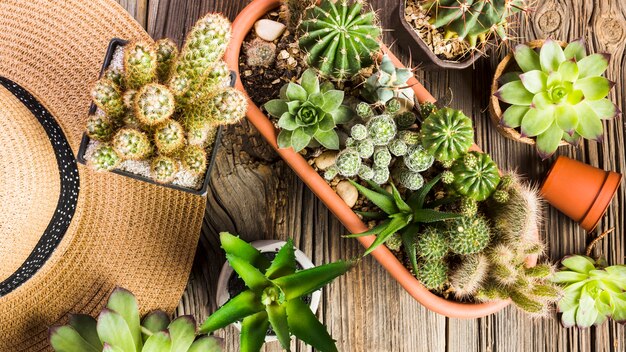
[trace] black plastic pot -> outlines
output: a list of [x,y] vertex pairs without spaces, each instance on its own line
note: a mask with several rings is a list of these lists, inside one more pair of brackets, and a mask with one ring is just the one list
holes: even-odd
[[[210,183],[210,174],[215,163],[217,152],[221,142],[222,126],[220,126],[217,131],[215,141],[210,155],[207,155],[207,169],[204,177],[204,181],[200,189],[195,189],[183,187],[173,184],[163,184],[146,177],[125,171],[116,169],[109,171],[116,174],[121,175],[145,182],[202,196],[206,194]],[[114,54],[118,47],[126,45],[128,41],[117,38],[113,38],[110,42],[106,53],[103,65],[101,69],[100,76],[101,77],[110,64]],[[86,165],[85,153],[91,139],[85,132],[82,138],[81,143],[77,157],[79,163]],[[92,102],[88,115],[96,114],[97,106]],[[231,71],[231,86],[235,86],[236,76],[235,72]]]
[[395,34],[398,40],[399,45],[404,46],[410,53],[414,62],[421,62],[424,69],[463,69],[468,67],[474,63],[483,54],[479,51],[474,51],[469,57],[462,61],[455,61],[443,60],[436,56],[423,40],[419,36],[405,18],[405,0],[400,0],[396,12],[400,20],[394,21],[395,30]]

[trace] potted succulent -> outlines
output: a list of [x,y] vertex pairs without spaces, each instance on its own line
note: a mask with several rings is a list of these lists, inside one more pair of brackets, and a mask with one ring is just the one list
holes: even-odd
[[616,105],[606,98],[614,84],[602,75],[608,67],[609,58],[607,54],[587,54],[583,40],[575,41],[568,44],[548,39],[533,41],[527,44],[519,45],[501,61],[496,71],[491,88],[490,111],[492,119],[499,131],[509,138],[528,144],[536,144],[537,151],[542,160],[550,157],[557,149],[559,145],[571,144],[577,146],[581,138],[592,140],[601,141],[603,136],[603,120],[611,120],[620,113]]
[[[216,295],[217,306],[222,306],[245,289],[245,282],[237,275],[227,260],[223,266],[218,279]],[[286,245],[293,245],[292,241],[287,242],[274,240],[262,240],[249,243],[253,247],[269,260],[273,260],[280,249]],[[313,269],[314,265],[311,261],[303,252],[298,249],[294,249],[294,253],[297,270]],[[312,312],[316,314],[321,298],[321,290],[318,290],[302,298],[309,306]],[[265,338],[265,342],[270,342],[278,340],[276,334],[268,334]],[[237,240],[226,234],[221,234],[222,242],[229,238],[232,242]],[[233,325],[239,330],[241,330],[241,323],[236,321]]]
[[152,311],[140,320],[138,302],[132,293],[122,288],[116,288],[111,294],[105,307],[98,316],[97,320],[90,316],[82,314],[70,315],[68,325],[54,326],[49,329],[49,338],[51,346],[56,352],[70,352],[131,351],[142,352],[159,351],[218,352],[222,351],[222,341],[214,336],[198,335],[195,319],[191,316],[181,316],[172,321],[164,311]]
[[[248,119],[299,176],[342,222],[369,251],[413,297],[429,309],[451,317],[472,318],[491,314],[510,304],[512,298],[520,303],[529,296],[507,285],[507,290],[494,290],[494,275],[479,275],[466,296],[450,291],[449,275],[442,275],[442,265],[429,263],[432,273],[445,280],[444,285],[426,285],[415,277],[426,258],[411,252],[412,245],[402,249],[402,238],[394,235],[394,228],[407,230],[406,241],[422,236],[427,225],[436,225],[453,230],[449,223],[468,219],[459,215],[472,209],[484,216],[493,216],[487,203],[500,202],[505,205],[513,198],[516,209],[524,214],[512,242],[523,245],[507,247],[506,263],[500,266],[510,269],[512,277],[527,278],[542,246],[537,238],[536,195],[507,174],[500,175],[494,163],[474,145],[471,119],[459,112],[449,109],[435,109],[435,100],[378,38],[380,31],[372,13],[364,12],[362,2],[338,1],[307,2],[268,0],[255,0],[244,9],[234,22],[232,40],[225,56],[230,68],[242,74],[235,85],[249,96]],[[541,265],[527,282],[537,286],[544,285],[551,272],[549,265]],[[349,38],[335,25],[338,32],[323,29],[334,21],[348,27],[355,24],[355,35]],[[461,265],[460,255],[443,246],[445,265]],[[485,247],[471,250],[472,254],[486,255],[483,251],[494,249],[497,243],[489,227],[490,239]],[[549,299],[543,298],[539,304],[531,303],[534,313],[543,313]],[[471,262],[484,273],[495,265],[481,260]],[[462,179],[482,174],[484,170],[489,170],[485,177]],[[371,231],[373,226],[390,225],[383,234],[381,226]],[[416,259],[404,262],[405,253]],[[432,222],[431,216],[448,218]],[[437,246],[437,236],[427,244]],[[462,201],[470,195],[476,199]],[[414,210],[421,218],[414,218]],[[424,191],[429,186],[433,192]]]
[[201,195],[205,194],[208,186],[210,169],[214,159],[221,126],[239,121],[245,112],[246,102],[242,94],[230,86],[234,78],[222,58],[230,37],[230,22],[219,14],[209,14],[197,22],[190,32],[181,50],[169,39],[163,39],[156,42],[131,42],[115,39],[111,42],[101,74],[92,91],[93,102],[78,156],[79,161],[98,171],[110,171],[144,181]]
[[518,13],[525,15],[531,8],[526,0],[474,1],[442,0],[404,0],[398,2],[399,21],[395,21],[397,27],[395,32],[398,37],[399,42],[407,46],[413,58],[428,68],[464,69],[473,64],[488,48],[492,41],[497,40],[504,44],[509,38],[512,24],[508,22],[512,16]]
[[[284,350],[290,351],[290,341],[293,336],[321,351],[337,351],[335,342],[324,327],[317,319],[309,304],[305,303],[305,297],[317,291],[330,282],[350,270],[355,265],[354,261],[341,261],[301,270],[298,267],[297,255],[291,239],[286,242],[275,254],[271,260],[255,247],[228,233],[220,233],[220,240],[229,264],[246,285],[203,322],[200,333],[209,333],[241,320],[240,351],[245,352],[260,351],[267,338],[269,327]],[[270,250],[276,250],[273,245]]]

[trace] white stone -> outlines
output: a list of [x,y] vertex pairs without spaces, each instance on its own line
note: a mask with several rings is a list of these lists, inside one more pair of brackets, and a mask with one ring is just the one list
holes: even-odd
[[254,26],[257,36],[262,39],[271,42],[277,39],[282,35],[286,28],[285,24],[267,19],[261,19],[256,22]]
[[358,199],[358,191],[355,186],[353,186],[348,180],[343,180],[337,184],[336,189],[337,194],[339,195],[350,208],[354,207]]
[[315,164],[319,170],[325,170],[327,169],[335,163],[336,155],[337,157],[337,152],[335,151],[325,151],[315,159]]

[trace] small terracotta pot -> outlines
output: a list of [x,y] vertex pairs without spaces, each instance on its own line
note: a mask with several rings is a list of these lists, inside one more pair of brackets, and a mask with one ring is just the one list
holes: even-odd
[[[515,61],[513,52],[510,52],[498,65],[495,71],[491,87],[491,94],[489,108],[491,119],[499,132],[506,137],[513,140],[531,145],[535,145],[535,138],[523,137],[518,129],[506,127],[502,125],[502,113],[509,106],[501,101],[494,95],[501,86],[500,81],[501,76],[510,71],[512,68],[517,66]],[[534,40],[525,44],[533,49],[536,49],[542,47],[545,41],[543,40]],[[559,146],[569,145],[566,141],[561,141]],[[568,44],[559,40],[559,44],[564,47]],[[505,109],[501,104],[506,105]]]
[[589,165],[560,155],[548,173],[541,187],[540,193],[550,204],[575,221],[588,232],[593,231],[605,213],[622,180],[622,175],[615,172],[603,170]]
[[[352,234],[367,231],[368,227],[359,217],[309,164],[302,156],[291,148],[283,149],[278,148],[277,141],[278,132],[270,120],[248,96],[249,107],[247,113],[248,120],[255,126],[268,142],[301,179],[342,223]],[[417,280],[386,246],[380,246],[370,254],[399,282],[408,293],[429,310],[449,317],[466,319],[483,317],[499,311],[510,304],[511,300],[503,300],[484,303],[463,303],[445,299],[432,293]],[[225,55],[225,59],[230,69],[239,72],[239,56],[242,44],[247,34],[253,27],[255,22],[267,13],[280,5],[281,0],[254,0],[242,10],[233,23],[233,31],[229,47]],[[414,90],[416,98],[420,103],[436,101],[414,76],[407,83]],[[358,241],[367,248],[374,242],[375,235],[358,237]],[[404,67],[400,61],[382,44],[382,50],[387,53],[396,66]],[[526,265],[530,267],[536,265],[537,255],[527,257]],[[238,74],[236,88],[247,94]],[[479,150],[478,146],[473,145],[474,150]],[[539,236],[537,231],[534,236]]]

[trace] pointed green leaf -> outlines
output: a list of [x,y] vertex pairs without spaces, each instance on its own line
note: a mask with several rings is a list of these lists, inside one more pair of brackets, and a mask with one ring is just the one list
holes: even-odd
[[[299,101],[288,101],[287,103],[286,101],[287,108],[287,112],[295,116],[298,112],[299,111],[301,106],[304,105],[304,104]],[[279,117],[283,115],[280,115],[276,117]]]
[[278,122],[278,126],[283,129],[287,130],[292,131],[299,127],[298,123],[296,121],[295,116],[288,112],[285,112],[280,118]]
[[435,177],[428,182],[420,189],[412,194],[411,195],[406,203],[413,209],[419,209],[423,208],[426,197],[431,190],[434,186],[441,178],[441,174]]
[[[157,310],[150,313],[143,318],[142,325],[143,327],[152,333],[155,333],[166,329],[170,322],[168,315],[164,311]],[[143,340],[144,342],[151,336],[144,333],[142,333]]]
[[589,77],[577,80],[575,84],[574,83],[574,88],[583,92],[585,99],[592,100],[598,100],[603,98],[607,96],[609,92],[613,85],[609,80],[603,77],[598,76],[594,77]]
[[325,131],[320,130],[314,135],[314,139],[320,143],[324,147],[331,150],[338,150],[340,146],[339,143],[339,138],[337,132],[333,129],[329,129],[331,130]]
[[573,255],[565,258],[561,261],[562,265],[569,269],[579,273],[586,274],[595,269],[595,266],[593,260],[585,256],[577,255]]
[[568,310],[562,312],[561,319],[561,323],[563,327],[567,328],[572,327],[576,325],[576,314],[578,307],[575,307],[575,308]]
[[159,331],[148,338],[142,352],[162,352],[169,351],[172,347],[172,340],[169,333],[166,331]]
[[295,150],[293,151],[298,152],[305,148],[311,141],[312,137],[308,134],[307,134],[303,128],[297,128],[292,132],[291,137],[291,147]]
[[590,100],[586,101],[587,105],[597,114],[600,119],[608,120],[613,118],[619,114],[619,110],[616,105],[609,100],[605,98],[598,100]]
[[206,334],[214,331],[246,317],[264,310],[264,306],[260,303],[260,297],[250,290],[247,290],[234,297],[231,299],[205,320],[199,331],[201,334]]
[[394,214],[400,212],[396,205],[392,196],[385,195],[371,190],[355,182],[350,180],[350,183],[356,187],[358,191],[387,214]]
[[[219,338],[212,336],[203,336],[194,342],[189,349],[188,352],[222,352],[223,348],[223,340]],[[266,329],[262,331],[266,331]]]
[[287,316],[289,328],[293,335],[304,342],[312,346],[319,351],[330,352],[337,352],[335,342],[329,334],[324,326],[320,323],[307,305],[299,299],[295,299],[287,302]]
[[374,241],[367,249],[362,256],[367,256],[376,249],[382,244],[386,242],[388,238],[405,227],[410,223],[410,220],[405,217],[393,217],[384,230],[379,233]]
[[328,114],[324,114],[322,118],[318,123],[318,126],[321,131],[330,131],[334,129],[336,125],[332,116],[333,115]]
[[374,211],[370,212],[356,211],[355,212],[360,215],[364,218],[366,219],[379,220],[383,220],[387,218],[389,216],[383,212]]
[[68,325],[63,326],[58,326],[50,328],[49,332],[50,338],[49,338],[51,346],[56,352],[98,352],[102,349],[96,347],[83,338],[74,328]]
[[564,50],[564,55],[567,60],[574,59],[578,61],[586,56],[586,50],[584,44],[584,40],[583,42],[582,37],[580,40],[574,41],[568,44]]
[[263,272],[271,265],[270,261],[251,245],[237,236],[231,234],[227,232],[220,232],[220,241],[222,249],[228,254],[235,255],[254,265],[257,268]]
[[278,99],[273,99],[275,100],[271,100],[264,104],[264,107],[268,113],[272,116],[277,118],[281,117],[284,113],[288,112],[288,108],[286,103],[284,100]]
[[[111,294],[107,304],[107,308],[114,311],[124,318],[132,335],[136,351],[140,351],[143,344],[137,300],[133,294],[127,290],[117,287]],[[116,345],[115,343],[111,343],[112,345]]]
[[579,282],[588,278],[587,274],[571,271],[561,271],[554,273],[554,274],[551,279],[552,282],[557,283],[572,283]]
[[268,315],[268,319],[280,343],[284,350],[290,351],[290,343],[291,339],[289,329],[287,317],[286,304],[279,305],[277,304],[271,304],[266,307],[266,311]]
[[614,308],[611,316],[617,323],[624,324],[626,321],[626,292],[616,295],[612,296],[612,300]]
[[514,52],[514,56],[517,63],[524,72],[528,72],[534,70],[541,70],[540,59],[538,54],[532,49],[526,45],[520,44],[515,47]]
[[450,213],[437,211],[433,209],[419,209],[415,211],[413,218],[414,222],[427,223],[431,223],[453,219],[461,218],[463,215],[455,213]]
[[340,90],[329,90],[323,94],[324,98],[324,105],[319,108],[326,112],[331,113],[340,107],[343,101],[344,97],[344,91]]
[[111,344],[106,343],[104,343],[102,352],[123,352],[122,349],[121,349],[117,347],[109,345]]
[[559,67],[558,72],[561,76],[563,80],[571,82],[575,82],[579,75],[579,71],[576,62],[571,61],[569,60],[565,60]]
[[403,245],[410,262],[414,273],[418,273],[417,253],[415,244],[419,228],[419,224],[411,224],[401,231],[401,236]]
[[265,274],[269,279],[273,279],[278,277],[287,275],[292,274],[296,271],[296,266],[295,251],[293,241],[290,237],[286,242],[287,242],[277,253],[271,265],[267,270]]
[[370,180],[367,180],[366,182],[372,190],[388,197],[391,198],[393,197],[391,193],[389,192],[384,188],[374,182]]
[[320,87],[320,91],[321,93],[325,93],[329,91],[334,89],[334,85],[330,82],[326,81],[327,82],[322,83]]
[[135,343],[130,329],[124,318],[119,314],[105,307],[101,312],[98,318],[97,327],[98,334],[102,343],[107,343],[110,345],[118,348],[124,352],[136,352]]
[[584,100],[582,102],[574,106],[575,111],[579,117],[579,123],[576,132],[586,139],[593,140],[601,140],[603,133],[603,126],[602,122],[594,110],[590,108],[588,104]]
[[395,203],[398,209],[402,212],[408,213],[412,212],[412,210],[410,206],[402,199],[402,197],[397,189],[393,183],[391,183],[392,190],[392,194],[394,198]]
[[626,290],[626,265],[615,265],[605,268],[606,272],[610,275],[615,284],[619,286],[622,290]]
[[548,109],[552,109],[553,107],[553,103],[550,97],[547,92],[542,92],[538,94],[537,94],[533,97],[532,106],[534,108],[539,110]]
[[544,160],[551,156],[557,149],[561,140],[563,133],[563,131],[556,122],[555,122],[544,132],[537,136],[536,141],[536,147],[540,157]]
[[283,149],[291,147],[291,145],[292,131],[285,130],[281,130],[277,138],[277,143],[279,148]]
[[517,128],[521,126],[521,122],[523,117],[529,110],[529,106],[517,105],[512,105],[506,109],[502,116],[501,124],[506,127],[513,128]]
[[244,318],[242,322],[242,326],[240,338],[240,352],[259,352],[261,349],[265,341],[265,336],[269,326],[269,320],[266,312],[262,311]]
[[539,70],[533,70],[520,75],[521,81],[524,87],[530,92],[534,94],[545,90],[548,77],[547,74]]
[[543,45],[540,50],[540,62],[542,71],[547,72],[557,71],[561,63],[565,61],[565,56],[562,47],[555,41],[550,39],[546,39]]
[[534,95],[525,88],[521,80],[508,83],[499,88],[495,95],[501,100],[509,104],[516,105],[523,105],[527,106],[531,104],[533,99]]
[[579,122],[578,116],[575,109],[570,105],[558,105],[555,109],[556,122],[561,129],[569,134],[573,134],[577,127]]
[[97,321],[92,317],[88,315],[80,314],[69,314],[69,325],[75,329],[80,335],[86,341],[97,349],[101,350],[103,346],[98,336],[97,331]]
[[352,118],[354,114],[352,110],[348,107],[343,105],[338,107],[338,108],[331,112],[331,114],[336,124],[343,124],[349,122]]
[[352,268],[354,263],[350,261],[337,261],[332,263],[299,271],[293,274],[285,276],[272,280],[273,283],[281,288],[285,295],[285,299],[288,301],[311,293],[321,288],[332,281],[337,277],[342,275]]
[[530,108],[522,120],[521,131],[523,135],[533,137],[538,135],[544,132],[551,126],[554,121],[553,108],[549,107],[549,108],[541,110],[534,108]]
[[581,90],[577,90],[577,89],[569,93],[567,97],[567,103],[571,105],[575,105],[582,101],[584,98],[583,92]]
[[568,133],[564,132],[563,133],[562,140],[566,141],[568,143],[573,146],[578,146],[580,142],[581,136],[577,133],[576,132],[572,135],[570,136]]
[[584,287],[579,301],[579,305],[578,309],[576,313],[576,322],[578,327],[584,328],[591,327],[595,322],[598,316],[598,312],[595,307],[595,301],[589,294],[587,290]]
[[307,99],[308,95],[306,90],[301,86],[295,83],[288,83],[286,91],[286,95],[289,100],[296,100],[301,102],[305,102]]
[[593,54],[588,56],[587,56],[578,61],[579,74],[579,78],[584,78],[588,77],[599,76],[603,74],[606,70],[608,66],[609,62],[609,54]]
[[316,73],[313,69],[307,69],[302,75],[301,79],[301,83],[302,87],[306,90],[309,95],[315,94],[320,92],[320,88],[319,81],[318,77]]
[[195,339],[196,331],[196,323],[194,318],[189,315],[184,316],[180,316],[169,324],[168,328],[171,339],[171,347],[170,352],[187,352]]
[[265,275],[251,264],[241,258],[231,254],[227,254],[226,257],[229,263],[234,270],[245,283],[251,290],[257,292],[261,292],[265,288],[271,284],[269,280],[265,276]]
[[356,234],[352,234],[344,236],[344,237],[349,238],[354,238],[366,236],[371,235],[375,235],[380,233],[389,225],[390,221],[391,220],[387,220],[380,223],[371,229],[361,233]]
[[502,75],[498,80],[499,85],[503,85],[507,83],[520,80],[519,76],[523,73],[518,71],[513,71],[511,72],[507,72]]

